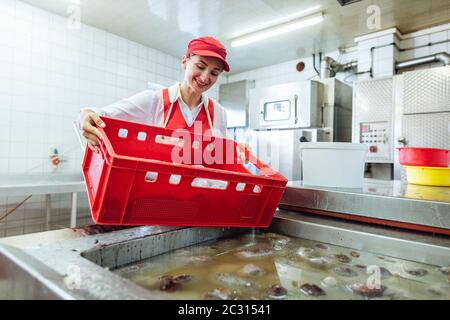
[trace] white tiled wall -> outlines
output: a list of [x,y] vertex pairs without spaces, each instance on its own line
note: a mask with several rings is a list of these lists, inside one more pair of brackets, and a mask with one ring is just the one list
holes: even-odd
[[[98,29],[83,24],[76,30],[68,28],[66,18],[50,13],[16,0],[0,0],[0,176],[22,174],[51,174],[52,168],[49,158],[49,147],[57,147],[63,161],[55,174],[80,172],[83,154],[71,124],[80,109],[87,106],[100,107],[129,96],[145,89],[149,81],[167,86],[182,79],[180,59]],[[0,222],[0,237],[35,230],[42,230],[45,211],[42,197],[33,196],[25,205]],[[70,204],[69,195],[53,196],[52,206],[55,222],[67,223]],[[7,198],[0,195],[0,217],[9,209],[22,201],[25,197]],[[80,195],[78,202],[85,214],[88,209],[86,195]],[[210,96],[217,98],[219,90],[217,86],[210,91]]]
[[169,85],[182,77],[179,59],[84,24],[79,31],[66,28],[66,18],[51,14],[18,1],[2,0],[0,4],[0,116],[2,127],[0,134],[0,174],[33,173],[45,173],[51,170],[48,154],[50,146],[57,147],[67,162],[63,162],[60,168],[62,172],[70,172],[79,171],[82,155],[71,124],[80,108],[86,106],[103,106],[145,89],[148,81]]

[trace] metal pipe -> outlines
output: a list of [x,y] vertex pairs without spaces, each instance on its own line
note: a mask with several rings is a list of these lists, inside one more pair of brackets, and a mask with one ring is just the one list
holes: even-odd
[[355,72],[357,68],[358,63],[357,61],[353,61],[343,64],[338,63],[337,61],[332,58],[327,56],[322,60],[321,65],[321,70],[320,75],[322,80],[328,78],[333,77],[339,72]]
[[331,77],[331,63],[335,60],[329,57],[326,57],[322,60],[321,64],[321,68],[320,75],[321,79],[326,79]]
[[401,62],[396,64],[396,69],[398,70],[402,69],[416,66],[420,65],[433,63],[438,62],[442,62],[445,66],[450,65],[450,55],[445,52],[427,56],[413,59]]
[[320,74],[318,70],[317,71],[316,62],[316,54],[313,54],[313,67],[319,77],[320,75]]
[[339,64],[338,72],[345,72],[352,71],[352,72],[357,70],[358,62],[356,61],[352,61],[344,64]]

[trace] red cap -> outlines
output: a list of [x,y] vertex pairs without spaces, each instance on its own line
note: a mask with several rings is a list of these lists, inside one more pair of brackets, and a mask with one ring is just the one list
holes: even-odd
[[219,41],[212,37],[207,36],[203,37],[197,38],[191,41],[188,45],[188,49],[186,53],[186,57],[189,57],[190,53],[202,56],[214,57],[220,59],[223,63],[225,72],[229,72],[230,68],[226,60],[227,53],[225,48]]

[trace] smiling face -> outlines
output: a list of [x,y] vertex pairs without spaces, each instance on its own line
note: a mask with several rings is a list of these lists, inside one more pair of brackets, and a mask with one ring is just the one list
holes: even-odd
[[203,93],[210,89],[215,83],[223,70],[223,64],[221,60],[217,58],[212,57],[208,57],[196,55],[192,55],[188,58],[184,56],[182,60],[182,64],[185,71],[184,83],[188,85],[190,89],[199,94]]

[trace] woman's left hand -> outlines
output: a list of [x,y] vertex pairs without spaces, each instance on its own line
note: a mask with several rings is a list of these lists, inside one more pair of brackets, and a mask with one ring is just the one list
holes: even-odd
[[252,149],[251,147],[252,146],[247,143],[238,143],[238,145],[236,149],[237,155],[240,161],[240,163],[248,163],[249,161],[250,160],[246,158],[245,152],[241,152],[239,146],[242,148],[247,149],[250,153]]

